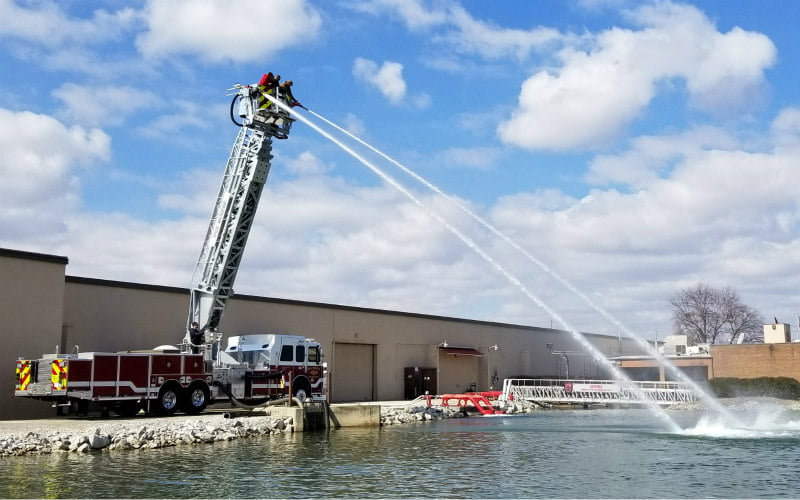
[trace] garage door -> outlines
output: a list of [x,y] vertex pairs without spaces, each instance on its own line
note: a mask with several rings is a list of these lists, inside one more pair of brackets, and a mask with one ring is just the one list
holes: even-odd
[[372,401],[374,397],[374,358],[375,345],[369,344],[334,343],[333,371],[331,388],[332,392],[331,398],[332,402],[343,402]]

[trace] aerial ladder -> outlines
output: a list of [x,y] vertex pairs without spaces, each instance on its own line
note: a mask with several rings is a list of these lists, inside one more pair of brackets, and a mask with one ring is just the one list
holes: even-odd
[[[218,329],[228,301],[234,294],[233,286],[243,255],[244,250],[255,216],[262,191],[270,170],[272,138],[287,139],[293,121],[288,112],[269,100],[260,95],[271,83],[272,96],[281,99],[280,90],[269,74],[264,76],[258,85],[234,85],[227,93],[232,98],[230,111],[232,121],[240,128],[229,157],[208,229],[193,276],[190,289],[190,307],[182,350],[186,352],[191,348],[189,330],[195,321],[207,340],[219,340],[221,334]],[[265,109],[258,109],[260,101]],[[236,114],[241,121],[237,123]]]
[[[233,295],[233,286],[261,194],[270,169],[272,138],[287,139],[293,121],[288,110],[296,104],[288,88],[283,96],[275,78],[265,84],[263,79],[258,85],[236,85],[228,91],[231,100],[231,120],[240,127],[229,157],[213,213],[191,283],[186,335],[180,349],[167,345],[148,350],[105,352],[92,351],[44,354],[39,358],[19,358],[16,362],[15,396],[51,401],[58,410],[87,414],[91,406],[123,415],[134,415],[142,409],[152,414],[169,415],[179,410],[190,414],[202,412],[210,402],[227,399],[233,404],[251,407],[281,399],[325,401],[327,384],[322,348],[318,342],[300,335],[255,333],[228,337],[226,348],[222,344],[222,335],[218,329],[228,301]],[[202,345],[192,344],[191,325],[197,323],[203,338]]]

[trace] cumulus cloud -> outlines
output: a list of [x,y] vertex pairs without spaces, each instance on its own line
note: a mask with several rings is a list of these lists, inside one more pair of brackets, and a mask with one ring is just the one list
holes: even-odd
[[154,58],[185,54],[197,56],[214,62],[225,62],[230,61],[238,63],[262,61],[269,58],[282,49],[307,42],[315,38],[322,24],[322,16],[304,0],[281,0],[279,5],[273,2],[252,2],[248,0],[148,0],[143,14],[149,29],[137,38],[137,46],[144,56]]
[[344,119],[344,128],[349,132],[354,135],[358,137],[362,136],[366,131],[366,127],[361,119],[355,115],[351,113],[347,113]]
[[683,79],[692,102],[703,110],[714,111],[724,105],[727,109],[747,104],[751,92],[763,84],[763,73],[775,60],[775,46],[764,35],[735,28],[727,33],[720,33],[709,19],[694,7],[665,2],[638,8],[629,14],[631,20],[644,28],[639,31],[615,28],[599,33],[588,51],[568,47],[560,53],[561,66],[554,70],[541,70],[523,82],[517,108],[510,118],[498,126],[499,137],[506,143],[532,149],[564,150],[574,148],[591,148],[604,145],[640,114],[655,96],[658,82],[673,78]]
[[[479,260],[433,218],[391,186],[359,187],[339,178],[313,172],[296,179],[275,180],[265,186],[236,283],[237,293],[413,311],[453,311],[487,293],[497,293],[498,285],[491,272],[474,272]],[[57,248],[60,253],[70,256],[69,274],[96,277],[96,268],[104,269],[102,278],[180,286],[188,285],[193,265],[205,234],[208,220],[197,207],[202,207],[210,215],[218,178],[217,172],[198,172],[186,176],[172,194],[165,196],[165,202],[185,210],[177,220],[147,222],[119,214],[100,214],[69,218],[69,232],[82,235]],[[454,211],[433,196],[415,193],[423,202],[446,213]],[[313,164],[319,160],[304,152],[289,163]],[[448,217],[457,222],[460,216],[454,212]]]
[[771,125],[771,131],[775,138],[776,144],[780,147],[796,147],[800,146],[800,108],[793,108],[783,109]]
[[729,133],[719,128],[705,126],[693,128],[679,134],[656,136],[645,136],[632,139],[630,149],[619,154],[598,155],[589,162],[586,180],[596,185],[617,184],[634,189],[640,189],[651,185],[670,173],[673,168],[685,158],[710,149],[734,149],[740,146],[739,141]]
[[323,174],[332,170],[332,166],[323,162],[320,158],[310,151],[304,151],[295,158],[290,159],[286,162],[287,168],[289,171],[297,175],[316,175]]
[[4,180],[0,185],[0,225],[5,228],[4,237],[12,237],[8,232],[14,231],[35,238],[49,238],[63,230],[61,214],[78,208],[80,184],[76,169],[110,159],[110,137],[98,129],[88,129],[78,126],[68,127],[48,116],[25,112],[14,112],[0,108],[0,150],[4,151],[0,165],[0,177]]
[[502,155],[502,151],[496,148],[486,147],[474,147],[470,148],[450,148],[444,151],[440,154],[441,160],[445,165],[454,165],[463,166],[480,169],[486,169],[494,166],[498,159]]
[[406,83],[402,75],[403,65],[397,62],[385,61],[380,67],[375,61],[359,57],[354,60],[353,69],[353,74],[355,78],[370,87],[376,89],[392,103],[397,104],[401,103],[405,97],[406,91]]
[[126,8],[111,12],[100,9],[94,11],[92,19],[73,19],[64,12],[58,2],[50,1],[28,2],[30,7],[20,6],[13,0],[0,0],[0,36],[39,44],[49,47],[58,47],[66,43],[84,43],[101,41],[115,38],[135,24],[138,16],[134,9]]
[[[701,280],[736,287],[744,297],[757,296],[761,301],[752,305],[763,311],[790,308],[792,292],[783,282],[799,278],[793,253],[800,245],[800,203],[791,187],[800,183],[800,172],[796,167],[798,152],[796,109],[785,109],[774,120],[771,134],[745,141],[713,129],[661,137],[647,137],[633,142],[631,149],[614,156],[597,157],[594,163],[595,172],[606,180],[613,177],[625,184],[628,190],[598,189],[577,200],[555,192],[522,193],[501,199],[490,211],[491,221],[508,234],[517,235],[525,248],[530,248],[580,288],[599,292],[598,303],[624,313],[626,322],[645,321],[646,313],[640,318],[627,309],[634,301],[641,312],[651,313],[648,323],[668,322],[666,298],[680,288]],[[637,176],[633,173],[649,162],[663,168],[658,175]],[[559,304],[570,303],[565,294],[554,300]],[[617,162],[625,164],[619,171],[609,170]],[[773,289],[764,289],[764,280],[771,282]],[[583,318],[577,310],[572,317]],[[755,143],[758,150],[747,150]]]
[[180,130],[207,130],[214,126],[214,122],[208,118],[224,115],[215,108],[210,109],[198,102],[184,99],[175,99],[169,103],[170,112],[157,116],[145,125],[138,128],[138,133],[147,138],[162,140],[179,141],[183,144],[188,144],[198,139],[188,136],[176,138],[175,131]]
[[563,39],[563,35],[556,29],[541,27],[534,28],[529,30],[502,28],[487,22],[475,19],[463,7],[453,7],[450,13],[450,19],[455,29],[441,37],[460,53],[477,54],[487,58],[513,58],[519,60],[523,60],[529,57],[533,51],[549,46]]
[[406,24],[408,28],[415,31],[425,29],[445,23],[448,18],[447,9],[439,5],[431,5],[423,0],[354,0],[347,3],[349,7],[355,10],[376,15],[388,13],[396,17]]
[[147,108],[159,102],[158,96],[148,91],[144,91],[128,86],[84,86],[71,83],[67,83],[53,90],[52,94],[64,103],[63,116],[74,122],[87,126],[118,125],[124,122],[126,118],[140,110]]
[[[458,54],[476,54],[485,58],[497,58],[512,57],[520,60],[526,58],[534,51],[561,39],[563,34],[553,28],[537,27],[528,30],[505,28],[475,18],[465,9],[455,2],[427,2],[423,0],[360,0],[349,4],[353,9],[375,15],[387,14],[400,20],[411,30],[417,32],[426,32],[438,27],[443,31],[430,38],[432,42]],[[446,59],[438,59],[438,64],[442,64]]]

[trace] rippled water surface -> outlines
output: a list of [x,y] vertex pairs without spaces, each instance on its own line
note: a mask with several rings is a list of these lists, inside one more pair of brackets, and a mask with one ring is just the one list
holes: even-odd
[[150,450],[0,458],[0,496],[22,498],[176,498],[358,497],[567,498],[723,497],[728,498],[783,498],[800,496],[800,415],[778,409],[769,411],[768,429],[721,429],[704,420],[702,413],[685,411],[674,413],[684,432],[668,434],[663,424],[643,410],[546,411],[528,415],[457,419],[372,429],[343,429],[327,432],[288,434],[223,443]]

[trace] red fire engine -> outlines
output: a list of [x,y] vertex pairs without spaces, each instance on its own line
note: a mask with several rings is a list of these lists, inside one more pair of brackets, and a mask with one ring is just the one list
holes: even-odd
[[[78,352],[67,354],[45,354],[41,359],[19,359],[16,364],[15,396],[52,401],[57,408],[83,413],[92,405],[124,415],[134,414],[143,409],[151,413],[166,415],[179,410],[189,413],[200,413],[211,401],[227,399],[236,404],[257,404],[270,399],[293,396],[303,402],[308,398],[325,400],[325,374],[320,343],[297,335],[255,334],[230,337],[224,350],[218,328],[228,300],[233,294],[233,284],[264,184],[270,169],[272,138],[286,139],[293,121],[278,89],[278,95],[261,96],[258,85],[237,85],[231,89],[231,118],[240,128],[229,158],[213,214],[192,282],[186,334],[180,347],[162,346],[150,351],[108,353]],[[259,97],[274,103],[266,109],[258,109]],[[235,121],[235,109],[241,122]]]

